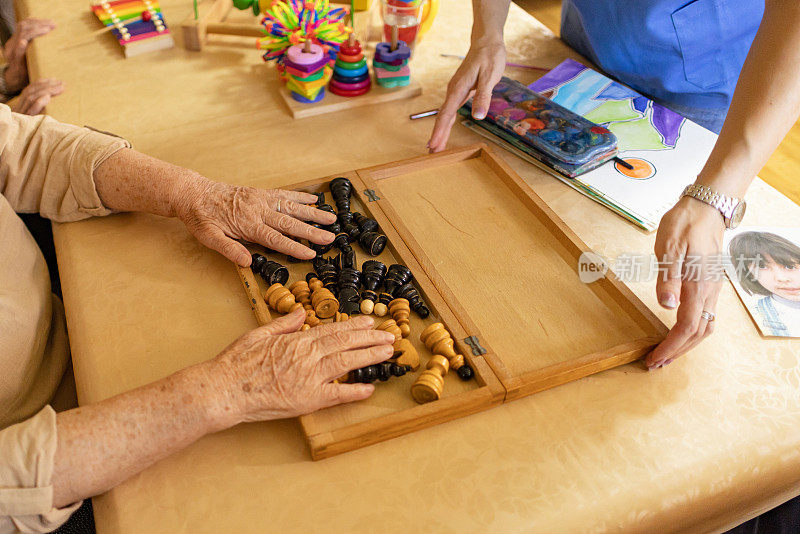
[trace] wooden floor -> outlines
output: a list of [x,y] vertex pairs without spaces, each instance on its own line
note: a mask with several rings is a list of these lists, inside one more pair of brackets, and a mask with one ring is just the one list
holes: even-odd
[[[759,174],[762,179],[777,189],[796,203],[800,204],[800,121],[798,121],[786,137]],[[555,33],[559,35],[561,0],[514,0],[517,4],[544,24]]]

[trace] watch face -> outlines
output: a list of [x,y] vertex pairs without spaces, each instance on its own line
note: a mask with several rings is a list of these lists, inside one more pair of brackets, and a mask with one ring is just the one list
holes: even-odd
[[728,227],[732,229],[737,227],[741,222],[745,213],[746,209],[746,203],[743,199],[734,209],[732,214],[730,220]]

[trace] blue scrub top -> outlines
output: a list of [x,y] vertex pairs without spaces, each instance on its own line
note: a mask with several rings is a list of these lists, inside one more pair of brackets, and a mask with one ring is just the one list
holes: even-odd
[[561,38],[614,78],[716,132],[721,128],[741,69],[763,16],[765,0],[563,0]]

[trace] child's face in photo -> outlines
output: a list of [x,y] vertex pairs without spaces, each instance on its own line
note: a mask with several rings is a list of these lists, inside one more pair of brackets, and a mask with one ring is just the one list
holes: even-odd
[[765,266],[756,269],[754,275],[758,282],[767,290],[783,298],[793,301],[800,301],[800,265],[796,264],[792,267],[786,267],[776,262],[771,257],[765,256]]

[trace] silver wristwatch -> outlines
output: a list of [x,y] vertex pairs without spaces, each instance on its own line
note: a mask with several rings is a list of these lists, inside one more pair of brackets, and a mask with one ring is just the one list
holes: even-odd
[[689,196],[701,201],[717,209],[722,215],[725,226],[729,229],[736,228],[740,223],[745,213],[746,207],[746,202],[742,199],[733,197],[729,197],[717,192],[710,188],[702,185],[690,184],[683,191],[680,197]]

